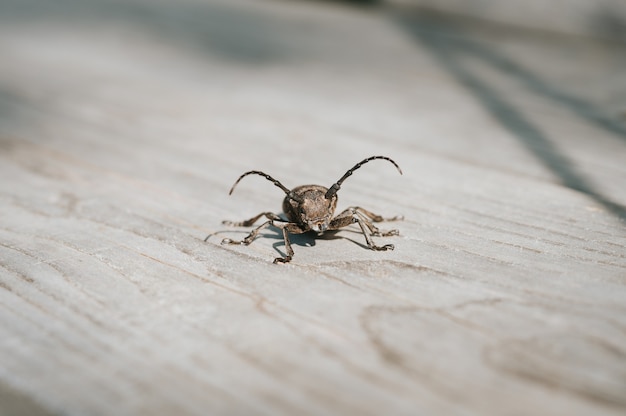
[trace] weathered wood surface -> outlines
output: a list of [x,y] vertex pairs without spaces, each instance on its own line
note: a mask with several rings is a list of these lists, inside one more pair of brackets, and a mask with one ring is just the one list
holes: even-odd
[[[626,126],[626,59],[623,46],[478,27],[409,11],[356,9],[325,3],[183,1],[179,2],[35,1],[0,1],[0,414],[130,415],[135,414],[361,414],[511,414],[621,415],[626,409]],[[346,181],[340,192],[340,209],[358,204],[385,215],[404,214],[393,252],[369,252],[356,226],[324,238],[294,237],[295,260],[287,266],[270,263],[284,248],[278,232],[269,229],[249,247],[220,246],[222,237],[240,238],[246,231],[221,226],[222,219],[240,220],[281,206],[282,192],[260,177],[245,178],[230,198],[226,193],[238,175],[249,169],[263,169],[290,187],[307,183],[331,184],[359,159],[376,153],[391,156],[404,168],[402,177],[387,162],[373,161]]]

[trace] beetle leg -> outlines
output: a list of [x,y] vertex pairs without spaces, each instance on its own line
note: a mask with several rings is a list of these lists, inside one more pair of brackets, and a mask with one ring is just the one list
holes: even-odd
[[[294,252],[289,239],[289,233],[298,234],[303,233],[307,230],[302,229],[297,223],[284,223],[284,220],[270,213],[271,216],[274,216],[284,224],[275,224],[273,219],[268,220],[253,230],[242,240],[233,240],[229,238],[226,238],[222,240],[221,244],[240,245],[238,244],[248,245],[254,240],[260,231],[269,226],[274,226],[282,230],[287,255],[284,257],[279,257],[274,259],[274,263],[285,263],[291,261],[294,254]],[[254,221],[263,215],[268,216],[267,213],[263,213],[258,216],[247,221]]]
[[377,227],[372,224],[372,222],[395,221],[401,220],[405,217],[401,216],[396,216],[389,218],[385,218],[381,216],[363,208],[356,206],[350,207],[347,211],[351,209],[355,211],[364,221],[366,225],[374,236],[384,236],[382,237],[399,235],[399,231],[397,229],[387,230],[381,230]]
[[282,229],[285,246],[285,248],[287,255],[284,257],[279,257],[275,258],[273,262],[274,264],[281,263],[285,263],[289,262],[293,258],[294,252],[289,239],[289,233],[296,234],[300,234],[305,232],[306,230],[302,228],[296,223],[289,223],[282,225],[274,225]]
[[350,207],[337,216],[339,217],[354,213],[360,217],[368,228],[373,236],[383,236],[381,237],[394,236],[399,235],[399,230],[395,229],[389,230],[382,230],[375,226],[372,222],[393,221],[402,220],[404,216],[396,216],[389,218],[385,218],[361,207],[356,206],[354,207]]
[[[387,244],[383,246],[379,246],[375,245],[370,235],[380,235],[380,231],[362,214],[359,213],[356,208],[348,208],[337,216],[331,220],[329,228],[331,230],[335,230],[346,226],[355,223],[359,225],[364,236],[368,247],[373,250],[380,251],[393,250],[394,246],[391,244]],[[393,234],[384,234],[388,236]]]
[[329,230],[336,230],[347,226],[356,222],[355,219],[356,212],[354,208],[348,208],[336,216],[332,219],[329,225]]
[[264,223],[250,232],[243,240],[233,240],[229,238],[223,239],[221,243],[222,245],[226,244],[237,245],[239,244],[248,245],[254,240],[260,231],[270,225],[274,225],[272,220],[269,220]]
[[247,220],[243,221],[237,222],[226,220],[222,221],[222,224],[230,226],[250,226],[254,224],[257,220],[263,216],[270,220],[283,221],[279,216],[271,212],[263,212]]
[[380,215],[374,213],[361,207],[356,206],[348,208],[353,209],[364,215],[372,221],[374,222],[393,221],[399,221],[404,219],[404,216],[400,215],[388,218],[385,218]]
[[360,227],[365,238],[367,243],[368,247],[373,250],[379,251],[394,250],[394,244],[388,244],[381,246],[376,246],[367,231],[365,227],[374,227],[368,220],[362,220],[357,214],[354,218],[355,222],[357,222]]

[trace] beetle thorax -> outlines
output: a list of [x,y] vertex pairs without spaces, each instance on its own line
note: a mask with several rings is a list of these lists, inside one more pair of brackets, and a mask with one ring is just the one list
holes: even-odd
[[286,197],[283,203],[283,210],[290,221],[295,222],[309,230],[311,230],[322,233],[328,229],[336,207],[337,201],[336,194],[329,199],[326,199],[325,195],[328,189],[322,186],[316,185],[305,185],[294,188],[292,192],[299,201]]

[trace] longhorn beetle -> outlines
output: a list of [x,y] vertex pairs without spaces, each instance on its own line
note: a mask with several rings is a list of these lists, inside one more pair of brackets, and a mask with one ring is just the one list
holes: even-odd
[[229,196],[243,177],[250,175],[259,175],[265,177],[286,194],[282,205],[286,220],[271,212],[263,212],[247,220],[239,222],[223,221],[223,224],[231,226],[251,226],[260,218],[264,216],[268,220],[253,230],[241,241],[224,238],[220,244],[238,244],[249,245],[255,238],[261,230],[271,225],[282,230],[287,256],[274,258],[274,263],[285,263],[291,261],[294,254],[289,238],[289,234],[300,234],[311,230],[320,234],[326,231],[336,230],[354,223],[359,225],[364,236],[369,249],[380,251],[393,250],[395,245],[389,244],[381,246],[376,246],[370,236],[391,236],[399,234],[398,230],[383,231],[374,226],[371,222],[402,220],[401,216],[386,218],[357,206],[350,207],[333,218],[337,203],[337,194],[343,182],[364,164],[376,159],[386,160],[393,164],[401,175],[401,170],[397,163],[385,156],[373,156],[363,160],[350,169],[335,183],[329,188],[318,185],[305,185],[296,187],[290,190],[270,176],[260,171],[249,171],[241,175],[230,189]]

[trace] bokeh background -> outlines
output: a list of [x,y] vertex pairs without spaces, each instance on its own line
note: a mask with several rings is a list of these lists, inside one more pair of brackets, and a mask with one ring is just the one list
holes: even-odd
[[[626,408],[626,250],[626,5],[623,0],[439,0],[319,1],[253,0],[0,0],[0,415],[267,414],[494,414],[623,415]],[[357,226],[323,237],[293,235],[294,261],[286,266],[270,264],[285,249],[281,234],[268,227],[250,247],[221,246],[221,238],[242,238],[249,230],[224,227],[221,220],[243,220],[263,211],[280,211],[282,192],[260,177],[247,177],[229,198],[228,189],[243,171],[262,169],[289,187],[310,183],[330,186],[352,165],[370,155],[391,156],[404,169],[402,177],[386,162],[374,161],[360,169],[341,186],[339,209],[356,204],[386,216],[404,214],[399,236],[375,241],[396,244],[393,252],[368,251]]]

